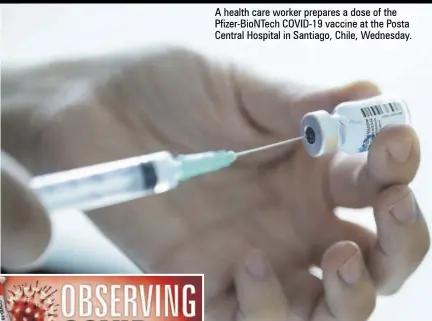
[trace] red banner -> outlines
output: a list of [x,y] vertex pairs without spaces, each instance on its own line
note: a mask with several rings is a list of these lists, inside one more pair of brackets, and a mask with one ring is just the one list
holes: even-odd
[[142,321],[204,321],[204,279],[203,275],[62,275],[58,275],[4,275],[4,283],[0,287],[0,296],[4,296],[0,303],[0,321],[64,321],[121,321],[125,320]]

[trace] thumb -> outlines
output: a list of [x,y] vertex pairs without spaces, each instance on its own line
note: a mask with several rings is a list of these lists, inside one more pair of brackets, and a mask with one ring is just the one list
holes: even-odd
[[[273,82],[237,69],[234,73],[234,88],[237,98],[237,108],[242,111],[242,115],[251,130],[255,135],[250,134],[247,149],[257,145],[269,144],[299,136],[301,131],[301,120],[305,114],[312,111],[323,110],[330,112],[339,104],[346,101],[363,99],[381,94],[379,88],[372,83],[365,81],[359,81],[331,88],[319,89],[313,88],[293,82],[289,83]],[[264,160],[277,158],[293,149],[301,148],[302,144],[297,142],[289,146],[270,150],[263,155],[256,155]]]
[[1,206],[1,229],[2,249],[1,264],[3,268],[13,271],[27,269],[38,260],[45,251],[51,239],[51,223],[44,209],[33,194],[27,187],[27,183],[29,179],[29,174],[13,159],[7,154],[2,151],[1,156],[1,195],[2,199]]
[[268,261],[261,251],[255,250],[248,254],[244,263],[237,270],[235,282],[239,304],[239,308],[237,320],[242,321],[265,321],[269,320],[276,321],[289,321],[294,319],[290,309],[282,287],[277,277],[274,273]]
[[272,81],[237,68],[233,71],[234,77],[234,89],[237,95],[237,102],[243,110],[243,116],[249,120],[249,124],[258,132],[262,135],[270,138],[279,137],[286,139],[290,138],[299,134],[301,118],[308,112],[319,110],[325,110],[330,112],[339,104],[346,101],[363,99],[380,94],[379,88],[373,83],[366,81],[358,81],[340,86],[320,89],[294,82],[288,82]]

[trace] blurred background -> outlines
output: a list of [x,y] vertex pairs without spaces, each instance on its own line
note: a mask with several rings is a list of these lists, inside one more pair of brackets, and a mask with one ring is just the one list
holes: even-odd
[[[395,20],[409,21],[411,29],[402,31],[411,33],[412,38],[409,42],[380,40],[368,41],[340,41],[336,42],[302,41],[214,40],[214,16],[217,5],[168,4],[154,5],[78,5],[25,5],[2,5],[1,53],[3,66],[20,66],[73,57],[85,57],[109,52],[139,49],[156,45],[182,45],[218,58],[223,58],[246,65],[268,76],[284,80],[291,80],[322,86],[336,85],[355,80],[371,80],[378,84],[385,93],[394,93],[406,99],[411,107],[414,127],[418,133],[422,147],[422,161],[418,175],[412,186],[428,221],[432,226],[432,202],[429,189],[432,181],[432,145],[429,140],[430,134],[432,67],[432,39],[431,35],[432,5],[380,5],[399,11]],[[82,213],[70,211],[53,215],[54,235],[52,245],[35,268],[78,273],[135,273],[139,271],[110,241],[103,237],[87,218]],[[430,305],[432,292],[432,254],[428,255],[425,262],[404,287],[395,297],[379,299],[372,321],[425,321],[431,319]],[[333,7],[339,9],[365,8],[376,9],[377,5],[250,5],[246,7],[316,9]],[[345,210],[340,215],[372,228],[374,224],[369,209],[355,213]],[[71,216],[74,221],[73,225],[69,224]]]

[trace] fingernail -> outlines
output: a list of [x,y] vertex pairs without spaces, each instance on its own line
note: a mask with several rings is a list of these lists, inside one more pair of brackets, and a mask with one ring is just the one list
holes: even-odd
[[361,254],[359,250],[356,250],[354,254],[338,269],[340,277],[348,284],[353,284],[357,282],[360,278],[363,272],[363,265],[362,258]]
[[251,276],[258,279],[262,279],[265,278],[268,272],[269,268],[268,264],[264,255],[261,251],[256,250],[249,254],[246,261],[246,266],[247,270]]
[[380,91],[377,85],[374,84],[368,81],[357,81],[350,83],[346,86],[344,88],[349,92],[352,97],[351,100],[368,98],[369,97],[378,95]]
[[388,150],[390,154],[396,162],[403,163],[407,160],[409,156],[411,151],[412,143],[411,139],[407,138],[405,139],[392,142],[388,147]]
[[415,200],[413,195],[411,192],[405,196],[397,202],[390,208],[390,212],[396,220],[402,224],[407,224],[414,221],[418,218],[418,212]]

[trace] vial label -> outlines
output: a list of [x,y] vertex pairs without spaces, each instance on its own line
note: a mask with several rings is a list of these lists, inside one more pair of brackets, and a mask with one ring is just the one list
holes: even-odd
[[352,153],[364,152],[368,150],[373,140],[380,131],[386,126],[394,124],[406,124],[409,120],[408,112],[405,104],[400,100],[386,98],[388,97],[380,96],[360,101],[348,102],[342,104],[335,109],[335,114],[339,116],[339,148],[345,152]]
[[368,150],[373,140],[381,129],[386,126],[392,124],[396,124],[405,123],[405,119],[404,110],[401,104],[397,102],[391,102],[393,103],[388,103],[360,108],[360,111],[364,119],[364,138],[361,145],[358,150],[360,152],[364,152]]

